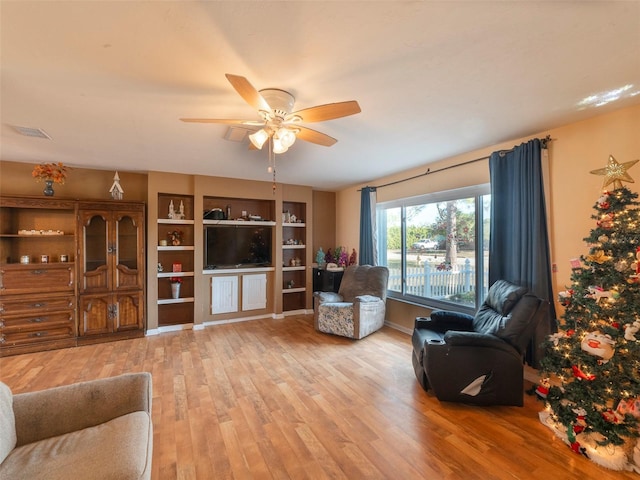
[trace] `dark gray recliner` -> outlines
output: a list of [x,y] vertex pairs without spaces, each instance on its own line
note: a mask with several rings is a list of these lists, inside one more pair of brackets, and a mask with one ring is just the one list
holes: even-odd
[[425,390],[432,389],[439,400],[485,405],[523,405],[523,357],[538,324],[547,311],[548,303],[529,293],[526,289],[500,279],[492,285],[485,301],[475,316],[460,313],[438,310],[431,313],[430,317],[417,317],[412,337],[414,370],[418,381]]

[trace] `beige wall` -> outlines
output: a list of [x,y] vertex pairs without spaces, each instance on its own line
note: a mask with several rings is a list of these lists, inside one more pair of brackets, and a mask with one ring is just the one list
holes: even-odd
[[313,232],[312,251],[315,259],[315,254],[321,246],[326,253],[328,248],[336,247],[336,196],[335,192],[319,191],[313,191],[313,209],[314,223],[319,228],[314,228]]
[[[69,170],[67,181],[63,184],[54,184],[55,197],[64,198],[103,199],[111,199],[109,191],[113,183],[114,170],[100,170],[81,168],[73,168]],[[0,161],[0,193],[10,195],[42,195],[44,184],[35,180],[31,174],[33,168],[36,164]],[[147,174],[128,172],[119,172],[120,183],[124,191],[124,199],[131,201],[147,201]]]
[[[588,235],[593,226],[591,218],[593,207],[602,190],[603,177],[590,174],[591,170],[605,167],[610,153],[621,163],[640,158],[640,106],[623,109],[580,122],[540,132],[536,134],[471,152],[370,182],[374,186],[424,173],[427,169],[436,170],[443,167],[490,155],[493,151],[510,148],[531,138],[550,135],[553,140],[550,145],[549,154],[550,158],[548,204],[550,216],[550,242],[553,262],[558,266],[553,279],[555,295],[570,282],[569,260],[587,252],[587,247],[582,239]],[[380,202],[442,190],[489,182],[488,161],[482,161],[441,172],[435,173],[413,180],[378,190],[377,197]],[[350,187],[337,192],[337,244],[359,245],[359,213],[360,199],[358,190],[365,184]],[[428,314],[429,310],[389,300],[387,320],[404,329],[411,329],[415,315]],[[633,191],[638,192],[640,180],[640,163],[628,171],[636,183],[624,184]],[[561,313],[560,305],[556,310]]]

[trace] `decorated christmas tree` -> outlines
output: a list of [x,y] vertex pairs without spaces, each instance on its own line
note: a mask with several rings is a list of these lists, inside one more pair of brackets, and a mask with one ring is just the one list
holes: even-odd
[[622,182],[634,182],[626,171],[639,160],[620,164],[611,156],[606,167],[590,173],[605,175],[604,188],[613,188],[601,194],[594,205],[593,228],[585,240],[589,246],[588,253],[572,261],[571,286],[559,294],[560,302],[565,308],[557,333],[550,336],[545,346],[546,352],[542,362],[542,381],[535,392],[546,402],[546,410],[540,413],[540,420],[548,426],[576,452],[583,454],[598,464],[618,470],[634,469],[640,473],[640,446],[637,442],[640,414],[640,213],[638,195],[623,186]]

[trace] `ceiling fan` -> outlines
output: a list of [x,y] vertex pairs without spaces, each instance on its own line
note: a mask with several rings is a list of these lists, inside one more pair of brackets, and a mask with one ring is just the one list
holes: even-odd
[[274,153],[284,153],[295,142],[296,138],[323,146],[331,146],[338,141],[333,137],[301,125],[301,123],[309,123],[325,121],[352,115],[361,112],[358,102],[353,100],[316,106],[292,112],[295,101],[293,95],[286,91],[273,88],[263,89],[259,91],[244,77],[231,74],[225,74],[227,79],[244,100],[258,111],[261,121],[226,119],[180,118],[183,122],[206,123],[215,123],[243,125],[256,130],[249,137],[252,146],[259,149],[269,140]]

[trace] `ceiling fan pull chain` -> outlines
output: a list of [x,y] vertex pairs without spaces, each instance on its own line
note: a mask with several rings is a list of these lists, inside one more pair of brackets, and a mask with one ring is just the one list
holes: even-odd
[[269,142],[268,149],[269,147],[268,156],[269,163],[267,171],[272,173],[273,179],[272,187],[273,193],[275,196],[276,188],[276,178],[275,157],[275,153],[273,149],[273,137],[269,138]]

